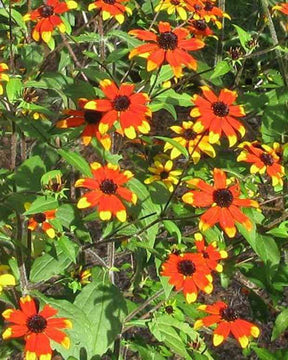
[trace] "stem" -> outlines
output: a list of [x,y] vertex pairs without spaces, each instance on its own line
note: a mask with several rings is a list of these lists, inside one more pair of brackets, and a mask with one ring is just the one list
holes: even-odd
[[160,67],[159,67],[157,72],[156,75],[155,79],[150,89],[148,94],[149,96],[149,98],[153,90],[156,85],[158,78],[162,67],[162,63]]

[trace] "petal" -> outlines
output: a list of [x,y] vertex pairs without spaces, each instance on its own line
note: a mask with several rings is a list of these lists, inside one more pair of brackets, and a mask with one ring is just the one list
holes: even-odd
[[213,172],[214,181],[214,185],[216,189],[225,189],[226,187],[226,175],[224,171],[220,169],[216,168],[215,168]]
[[221,322],[214,331],[213,341],[213,345],[216,346],[220,345],[228,336],[230,332],[230,324],[227,322]]
[[237,95],[238,96],[236,91],[232,91],[226,88],[221,90],[219,96],[219,100],[217,101],[221,101],[228,105],[230,105],[237,99]]
[[20,305],[21,309],[25,315],[29,317],[30,316],[37,314],[37,310],[35,302],[28,294],[27,296],[23,297],[20,298]]

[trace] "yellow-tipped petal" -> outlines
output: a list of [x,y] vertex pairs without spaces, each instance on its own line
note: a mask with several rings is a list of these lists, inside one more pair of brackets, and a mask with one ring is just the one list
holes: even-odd
[[4,275],[0,275],[0,285],[3,287],[9,286],[13,286],[17,284],[16,283],[14,276],[10,274],[2,274]]
[[61,343],[61,344],[65,349],[69,349],[70,347],[70,339],[67,337],[65,337]]
[[260,333],[260,329],[256,326],[252,326],[251,329],[251,335],[254,337],[259,337]]
[[42,32],[41,35],[42,40],[46,43],[49,43],[50,39],[51,41],[52,32],[50,31],[44,31],[46,32]]
[[120,210],[122,211],[118,211],[116,214],[117,219],[121,222],[125,222],[127,218],[127,214],[125,210]]
[[49,229],[45,231],[49,238],[54,238],[56,234],[55,235],[55,230],[52,228]]
[[107,221],[111,219],[112,215],[113,214],[109,211],[100,211],[99,214],[100,219],[104,221]]
[[218,346],[224,341],[224,337],[222,335],[214,334],[213,339],[213,344],[214,346]]
[[195,302],[197,298],[197,293],[187,293],[186,296],[186,300],[188,304]]
[[8,328],[3,332],[2,337],[4,340],[5,340],[10,338],[12,334],[12,328]]
[[37,356],[35,352],[33,352],[27,351],[25,354],[25,360],[37,360]]
[[78,6],[77,2],[69,0],[69,1],[66,2],[66,6],[67,5],[69,9],[76,9]]
[[240,344],[242,348],[246,348],[248,346],[249,340],[247,336],[243,336],[241,337],[240,337],[237,339]]
[[197,117],[201,116],[201,114],[198,107],[195,107],[191,110],[190,115],[192,117]]
[[88,202],[86,197],[82,197],[82,199],[81,197],[77,204],[77,206],[79,209],[83,209],[87,208],[91,206],[92,205]]
[[203,321],[201,320],[197,320],[196,322],[195,320],[194,327],[195,331],[196,330],[202,327],[203,327]]
[[96,170],[100,168],[101,168],[102,165],[101,164],[97,162],[94,162],[90,164],[90,166],[92,170]]
[[129,127],[124,129],[124,134],[125,134],[127,138],[131,139],[135,139],[137,135],[134,127],[132,126]]

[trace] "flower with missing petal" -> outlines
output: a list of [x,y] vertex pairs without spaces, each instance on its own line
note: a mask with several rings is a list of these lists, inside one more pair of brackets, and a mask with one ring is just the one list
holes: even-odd
[[236,339],[238,341],[242,348],[246,348],[248,346],[250,337],[259,337],[260,331],[258,327],[252,323],[247,321],[240,318],[237,313],[234,309],[223,302],[219,301],[211,305],[202,305],[198,307],[199,310],[204,311],[210,315],[196,321],[194,325],[194,329],[198,329],[204,326],[210,326],[214,324],[218,324],[213,332],[213,343],[215,347],[223,343],[224,340],[228,337],[231,332]]
[[28,223],[28,229],[32,231],[36,230],[38,227],[42,229],[48,236],[48,237],[53,238],[55,237],[55,231],[49,221],[50,220],[55,219],[56,215],[56,210],[50,210],[43,212],[34,214],[29,220]]
[[102,15],[103,20],[107,20],[111,18],[115,18],[121,25],[123,23],[125,18],[124,15],[126,12],[129,16],[130,15],[132,14],[132,10],[128,7],[124,5],[124,4],[128,2],[128,0],[96,0],[88,6],[88,10],[90,11],[94,9],[99,9]]
[[83,209],[96,206],[98,210],[100,219],[105,221],[111,219],[112,215],[116,217],[120,222],[125,222],[127,217],[126,209],[122,201],[122,199],[130,203],[136,204],[137,200],[137,195],[124,186],[134,175],[129,171],[120,172],[120,167],[109,163],[103,166],[99,163],[95,162],[90,165],[93,178],[85,178],[77,180],[75,186],[87,188],[90,190],[83,195],[78,202],[77,206],[79,209]]
[[14,286],[16,285],[16,281],[14,276],[8,273],[9,267],[9,266],[4,265],[0,265],[0,294],[1,294],[4,288],[10,286]]
[[168,15],[175,14],[179,16],[181,20],[187,20],[187,4],[185,0],[160,0],[159,4],[155,7],[155,12],[166,10],[168,14]]
[[218,223],[227,235],[232,238],[236,235],[236,230],[235,223],[241,223],[248,231],[252,230],[252,222],[238,207],[259,207],[258,203],[253,200],[240,198],[240,190],[238,182],[229,186],[229,183],[223,170],[215,168],[213,172],[214,180],[214,184],[213,186],[198,178],[186,181],[187,183],[200,190],[192,190],[184,194],[182,198],[183,201],[191,206],[203,208],[210,208],[200,217],[199,230],[204,231]]
[[54,318],[58,311],[49,305],[45,305],[41,311],[38,310],[35,301],[29,295],[24,297],[20,298],[20,310],[10,309],[5,310],[2,315],[6,321],[10,323],[1,336],[5,340],[12,338],[24,337],[26,342],[25,349],[25,360],[51,360],[52,356],[52,348],[51,350],[50,339],[60,344],[67,349],[70,347],[70,340],[64,332],[59,329],[72,328],[71,322],[65,318]]
[[[3,72],[7,70],[8,70],[8,66],[4,63],[0,63],[0,81],[3,81],[4,81],[8,82],[9,80],[9,76]],[[3,88],[3,84],[2,86],[1,82],[0,83],[0,95],[2,95],[4,91]]]

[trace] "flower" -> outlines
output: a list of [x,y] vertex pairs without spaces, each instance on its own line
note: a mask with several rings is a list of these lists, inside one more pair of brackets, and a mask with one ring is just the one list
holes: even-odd
[[194,127],[194,131],[201,133],[207,130],[209,131],[209,142],[214,143],[218,142],[223,132],[227,137],[229,141],[229,146],[233,146],[237,141],[237,136],[235,130],[240,133],[241,137],[243,137],[245,133],[245,127],[234,117],[242,117],[246,115],[242,105],[232,105],[235,101],[237,97],[237,93],[235,91],[231,91],[227,89],[222,89],[218,98],[207,85],[201,87],[204,97],[193,95],[192,100],[196,106],[191,110],[190,115],[193,117],[197,118]]
[[208,267],[209,268],[218,272],[222,272],[223,270],[223,266],[217,262],[219,261],[219,260],[227,258],[228,256],[227,252],[223,250],[218,250],[216,241],[214,241],[207,246],[205,244],[204,238],[202,234],[201,233],[197,233],[195,234],[194,235],[195,243],[197,250],[203,257]]
[[288,3],[279,3],[275,5],[272,9],[274,10],[278,10],[284,14],[288,15]]
[[97,206],[99,214],[100,220],[110,220],[113,214],[120,221],[125,223],[127,216],[126,209],[121,200],[123,199],[131,203],[136,204],[137,200],[137,195],[122,185],[126,184],[134,175],[129,171],[120,172],[120,166],[107,163],[109,164],[103,166],[99,163],[95,162],[90,164],[92,172],[93,178],[85,178],[77,180],[75,186],[88,188],[90,191],[83,195],[78,202],[77,206],[81,209]]
[[175,286],[176,290],[182,290],[187,302],[191,303],[196,301],[198,295],[198,291],[201,290],[208,294],[209,294],[213,291],[212,278],[210,270],[203,259],[203,257],[198,254],[192,253],[187,253],[178,255],[174,254],[170,254],[167,260],[162,264],[162,268],[161,275],[170,277],[169,283]]
[[181,175],[182,171],[180,170],[172,170],[173,166],[173,161],[165,159],[164,157],[160,158],[158,155],[155,160],[152,166],[147,169],[154,175],[144,180],[145,185],[146,184],[150,184],[155,181],[159,181],[163,183],[167,188],[170,192],[172,192],[174,188],[174,186],[180,181],[176,178]]
[[[173,138],[174,142],[175,141],[187,149],[193,160],[194,164],[198,163],[201,157],[201,152],[203,152],[209,156],[213,158],[216,156],[215,150],[214,150],[213,146],[209,143],[209,139],[208,135],[201,134],[197,134],[193,129],[194,123],[190,121],[183,121],[181,126],[174,126],[170,127],[175,133],[179,135],[179,136]],[[166,142],[164,147],[164,151],[172,149],[170,156],[172,160],[181,155],[181,151],[171,143]]]
[[71,273],[71,277],[76,280],[82,285],[85,285],[91,282],[90,279],[92,275],[91,272],[92,271],[88,269],[84,271],[82,265],[81,265],[73,271]]
[[147,134],[150,130],[150,126],[146,118],[152,116],[151,111],[147,105],[149,98],[146,93],[134,93],[135,86],[132,84],[121,84],[119,88],[111,81],[107,79],[100,82],[100,87],[107,99],[98,99],[89,101],[84,105],[85,109],[94,110],[105,113],[99,125],[99,130],[101,134],[106,133],[113,125],[118,120],[119,120],[121,128],[124,133],[128,138],[133,139],[136,137],[136,132]]
[[212,315],[210,315],[196,321],[193,328],[197,329],[203,326],[210,326],[214,324],[218,324],[216,328],[213,332],[213,342],[214,346],[218,346],[228,337],[231,331],[243,349],[246,348],[249,342],[249,337],[253,336],[255,338],[259,336],[260,332],[259,328],[255,325],[245,320],[239,318],[237,313],[234,309],[223,302],[219,301],[211,305],[202,305],[197,308],[200,310]]
[[101,10],[103,20],[106,20],[114,17],[121,25],[123,23],[125,18],[124,15],[125,12],[129,14],[130,15],[132,14],[132,10],[128,7],[125,6],[121,3],[125,3],[129,0],[97,0],[92,3],[88,6],[88,10],[90,11],[96,8]]
[[55,218],[56,209],[34,214],[29,220],[28,225],[28,229],[32,231],[33,231],[38,227],[42,228],[43,231],[47,234],[49,238],[54,238],[55,236],[55,231],[52,226],[49,222],[48,220],[56,219]]
[[20,298],[20,310],[10,309],[5,310],[2,314],[5,320],[11,323],[2,334],[2,338],[6,340],[11,338],[24,337],[26,342],[25,349],[25,360],[51,360],[52,354],[52,350],[50,344],[50,339],[60,344],[67,349],[70,347],[70,340],[65,333],[59,330],[65,328],[72,328],[71,322],[65,318],[51,318],[59,312],[49,305],[45,305],[41,311],[37,310],[36,304],[33,298],[28,295]]
[[235,185],[228,186],[229,183],[223,170],[215,168],[213,172],[214,182],[214,186],[210,185],[201,179],[197,178],[188,180],[187,183],[199,189],[199,191],[189,191],[183,195],[182,200],[186,203],[195,207],[211,207],[200,217],[199,230],[204,231],[213,226],[219,222],[220,226],[230,238],[235,237],[236,231],[235,222],[242,224],[249,232],[252,228],[252,222],[247,216],[242,213],[239,207],[258,207],[259,205],[256,201],[247,199],[240,199],[240,190],[238,181]]
[[205,20],[201,19],[197,20],[193,19],[188,23],[189,25],[187,28],[194,34],[195,34],[196,37],[202,39],[200,38],[211,36],[214,34],[213,32],[208,25]]
[[32,32],[32,37],[35,41],[39,41],[41,37],[45,43],[49,43],[51,39],[52,33],[55,28],[58,28],[61,33],[65,33],[66,28],[64,23],[59,15],[64,13],[72,9],[74,9],[78,6],[76,1],[72,1],[70,0],[66,2],[61,2],[58,0],[47,0],[44,4],[37,9],[23,16],[24,21],[37,21],[36,25]]
[[[35,121],[40,119],[45,120],[46,118],[45,114],[41,113],[41,106],[37,105],[38,99],[39,101],[39,96],[36,89],[30,88],[24,88],[22,95],[23,101],[19,104],[20,112],[23,116],[31,115]],[[37,107],[38,107],[40,111],[38,111]]]
[[4,265],[0,265],[0,294],[2,293],[3,289],[4,288],[8,286],[14,286],[16,285],[16,281],[14,276],[8,273],[9,267],[9,266]]
[[78,99],[78,103],[80,110],[67,109],[63,113],[69,116],[61,120],[56,123],[56,127],[64,129],[73,127],[77,127],[85,125],[84,129],[80,136],[81,136],[83,144],[86,146],[90,144],[92,140],[92,138],[96,138],[102,145],[108,151],[111,147],[111,139],[108,134],[102,135],[100,132],[100,128],[103,120],[103,116],[102,112],[94,110],[89,110],[85,109],[85,106],[88,102],[88,100],[83,98]]
[[282,178],[285,176],[285,172],[284,168],[280,163],[280,158],[277,153],[280,149],[278,143],[274,143],[272,148],[267,145],[263,144],[261,145],[259,142],[255,141],[251,143],[249,142],[244,142],[238,146],[243,149],[237,158],[237,161],[242,161],[254,164],[250,168],[251,175],[257,173],[262,174],[267,173],[268,176],[271,177],[273,187],[278,185],[283,186],[283,182]]
[[186,12],[187,5],[185,0],[160,0],[159,4],[155,7],[155,12],[166,10],[169,15],[174,14],[178,14],[181,20],[187,20],[187,10]]
[[[9,76],[7,74],[3,73],[4,71],[8,70],[8,66],[4,63],[0,63],[0,81],[4,81],[8,82],[9,80]],[[0,95],[2,95],[4,91],[1,82],[0,83]]]
[[194,57],[192,57],[187,51],[195,51],[204,47],[205,43],[199,39],[193,38],[188,38],[189,34],[189,30],[182,28],[177,28],[172,31],[170,24],[166,22],[160,22],[158,28],[158,35],[154,32],[145,30],[131,30],[129,34],[134,35],[139,39],[148,41],[148,43],[137,47],[130,52],[129,59],[139,55],[147,57],[147,71],[151,71],[161,67],[164,63],[168,63],[172,67],[175,77],[181,77],[182,73],[182,65],[186,66],[191,69],[196,70],[197,68],[197,63]]

